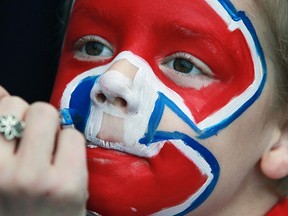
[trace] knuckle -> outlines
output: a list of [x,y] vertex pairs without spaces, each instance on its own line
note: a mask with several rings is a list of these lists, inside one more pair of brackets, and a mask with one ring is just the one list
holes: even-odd
[[66,173],[65,173],[63,177],[63,172],[59,170],[57,170],[54,175],[55,176],[54,180],[50,186],[50,192],[54,197],[56,199],[65,200],[71,202],[75,201],[76,202],[81,202],[87,198],[88,196],[88,177],[83,178],[78,176],[72,176]]
[[0,174],[1,172],[0,179],[0,191],[2,191],[3,193],[3,191],[8,189],[10,180],[8,171],[6,167],[5,166],[1,166],[0,164]]
[[18,96],[11,96],[11,100],[12,99],[14,104],[20,105],[28,107],[28,103],[22,98]]
[[2,85],[0,85],[0,99],[4,97],[9,95],[7,91],[4,89]]
[[58,112],[56,110],[51,104],[44,102],[35,102],[31,105],[31,109],[35,109],[33,110],[38,111],[42,113],[42,112],[54,114]]
[[52,176],[48,176],[46,177],[44,178],[46,179],[40,179],[42,180],[40,185],[38,185],[38,194],[39,194],[46,197],[47,196],[51,196],[53,197],[57,192],[57,183],[58,181],[54,178],[50,177]]
[[24,195],[30,197],[40,197],[46,195],[49,191],[50,188],[48,183],[50,178],[49,179],[49,175],[38,174],[31,172],[29,174],[23,174],[23,172],[17,172],[12,179],[11,184],[13,185],[13,189],[15,194]]
[[59,184],[60,187],[56,190],[58,191],[57,195],[57,199],[62,200],[66,200],[67,202],[74,203],[74,204],[81,203],[86,201],[88,196],[88,192],[87,189],[78,184],[68,183],[67,185],[67,182],[63,184]]
[[49,118],[59,118],[58,113],[55,107],[54,108],[51,104],[43,102],[36,102],[32,104],[30,108],[30,112],[33,112],[42,116],[45,116]]
[[28,103],[23,99],[21,97],[15,96],[5,96],[1,99],[1,103],[6,106],[10,106],[11,108],[11,106],[22,107],[26,108],[28,107]]
[[0,166],[0,189],[1,193],[9,192],[13,191],[14,186],[12,181],[15,175],[15,171],[13,162],[12,161],[8,159],[9,160],[1,161]]
[[35,186],[34,182],[31,177],[23,176],[18,174],[13,177],[11,182],[14,186],[14,192],[18,194],[25,194],[30,195],[34,192]]

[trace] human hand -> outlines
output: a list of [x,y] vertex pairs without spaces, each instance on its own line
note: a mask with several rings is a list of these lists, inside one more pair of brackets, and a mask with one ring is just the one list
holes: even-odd
[[2,132],[0,135],[0,216],[80,216],[85,215],[85,206],[87,198],[87,183],[88,175],[87,173],[84,138],[80,133],[73,129],[60,129],[59,124],[59,118],[57,110],[49,104],[39,102],[29,105],[23,100],[18,97],[10,96],[0,85],[0,116],[12,114],[19,120],[23,120],[26,124],[23,135],[21,139],[6,140]]

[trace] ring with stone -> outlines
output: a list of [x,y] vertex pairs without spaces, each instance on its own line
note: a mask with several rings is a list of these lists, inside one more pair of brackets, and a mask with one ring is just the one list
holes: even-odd
[[16,138],[20,138],[22,135],[25,128],[25,122],[17,120],[17,119],[14,115],[10,114],[11,115],[1,115],[0,118],[0,133],[2,133],[4,135],[5,139],[9,141],[14,139]]

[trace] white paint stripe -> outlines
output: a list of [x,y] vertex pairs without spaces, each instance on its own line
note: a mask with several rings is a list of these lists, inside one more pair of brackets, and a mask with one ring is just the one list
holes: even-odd
[[254,65],[254,69],[255,73],[254,72],[255,79],[251,85],[240,95],[234,98],[227,104],[222,108],[196,125],[201,129],[199,130],[204,130],[213,126],[221,122],[226,119],[234,113],[250,99],[258,90],[264,75],[262,64],[262,62],[258,54],[253,38],[245,25],[242,20],[236,22],[231,18],[229,14],[218,1],[212,0],[205,0],[219,15],[225,21],[228,26],[234,26],[229,28],[229,29],[233,31],[237,29],[241,30],[249,46],[253,61]]

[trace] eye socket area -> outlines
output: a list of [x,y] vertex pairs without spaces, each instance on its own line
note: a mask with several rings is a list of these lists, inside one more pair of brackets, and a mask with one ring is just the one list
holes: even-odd
[[93,35],[88,35],[83,37],[76,41],[74,45],[75,53],[75,58],[80,61],[84,61],[99,62],[107,60],[111,58],[114,54],[114,50],[112,46],[108,41],[103,38],[99,36]]
[[188,53],[184,52],[178,52],[164,58],[160,63],[159,67],[162,72],[170,79],[179,86],[184,87],[198,89],[198,90],[209,85],[216,80],[215,76],[209,66],[199,59],[192,55]]

